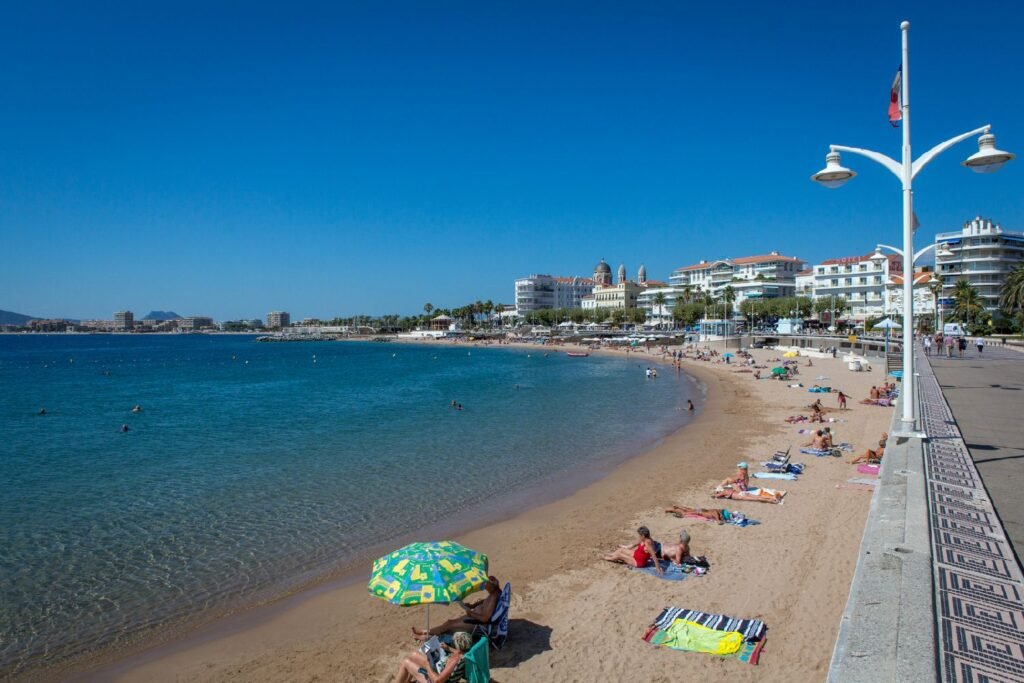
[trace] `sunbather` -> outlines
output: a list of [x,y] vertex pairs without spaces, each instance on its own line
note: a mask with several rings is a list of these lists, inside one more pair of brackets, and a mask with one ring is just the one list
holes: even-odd
[[852,464],[865,463],[876,464],[880,463],[884,455],[885,445],[888,437],[887,433],[884,433],[878,443],[878,448],[874,450],[870,449],[866,449],[864,453],[850,461]]
[[786,494],[782,491],[777,491],[773,489],[761,488],[748,489],[743,491],[734,489],[720,487],[711,495],[715,498],[726,498],[734,500],[741,500],[755,502],[780,503]]
[[749,482],[749,470],[746,462],[742,462],[737,465],[737,472],[732,476],[722,481],[717,488],[729,488],[739,490],[745,490]]
[[661,558],[667,560],[676,565],[680,565],[687,559],[691,558],[690,544],[690,537],[689,533],[685,531],[681,531],[679,535],[679,544],[667,544],[662,547],[661,554]]
[[425,654],[416,649],[403,660],[394,679],[395,683],[444,683],[448,681],[458,681],[463,679],[465,675],[464,655],[472,648],[473,640],[470,634],[464,631],[459,631],[454,633],[452,638],[453,646],[442,642],[442,647],[447,651],[448,655],[439,671],[433,671]]
[[658,544],[651,537],[649,529],[645,526],[641,526],[637,530],[638,539],[637,543],[628,545],[621,545],[612,553],[603,557],[605,561],[620,563],[641,568],[653,565],[659,575],[664,571],[656,560],[660,556]]
[[803,446],[817,450],[824,450],[827,448],[826,443],[827,440],[824,431],[819,429],[812,438],[812,440]]
[[715,521],[719,524],[723,524],[730,515],[729,510],[714,508],[695,508],[675,505],[665,509],[665,512],[681,518],[686,517],[700,517],[708,520]]
[[420,640],[426,640],[433,636],[441,635],[447,633],[453,633],[477,622],[485,624],[489,622],[501,596],[501,588],[498,579],[490,575],[487,582],[483,585],[488,594],[484,599],[470,603],[460,604],[466,613],[462,616],[450,619],[428,630],[412,627],[413,637]]

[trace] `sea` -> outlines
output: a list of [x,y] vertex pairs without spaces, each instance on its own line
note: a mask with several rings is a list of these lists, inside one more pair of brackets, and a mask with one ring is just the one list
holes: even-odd
[[431,534],[467,530],[482,520],[588,483],[687,422],[686,399],[700,400],[701,388],[690,376],[667,369],[648,381],[643,358],[570,357],[555,349],[359,342],[262,343],[243,335],[7,335],[0,335],[0,678],[75,662],[87,655],[129,649],[177,629],[278,597],[352,567],[369,575],[371,548],[385,552],[408,540],[440,540]]

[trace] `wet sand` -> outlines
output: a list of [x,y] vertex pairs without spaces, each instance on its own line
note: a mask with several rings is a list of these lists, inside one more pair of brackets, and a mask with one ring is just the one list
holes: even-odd
[[[497,681],[623,680],[636,677],[657,681],[697,675],[709,680],[823,680],[849,588],[871,493],[835,487],[858,473],[842,459],[796,456],[809,467],[799,482],[767,482],[790,491],[784,505],[723,501],[723,505],[763,521],[759,526],[739,528],[671,517],[661,509],[675,503],[717,508],[708,493],[713,484],[731,473],[737,460],[760,461],[776,450],[810,440],[782,420],[816,396],[776,381],[756,381],[737,367],[687,360],[683,367],[707,386],[708,399],[699,418],[647,452],[624,463],[606,477],[562,499],[455,538],[490,555],[492,572],[513,584],[510,639],[504,649],[492,655],[492,672]],[[132,681],[254,681],[389,680],[405,652],[413,647],[409,627],[424,623],[425,608],[396,608],[366,594],[364,578],[353,584],[312,590],[254,616],[243,629],[207,630],[204,635],[163,646],[93,673],[91,679]],[[649,623],[666,604],[765,620],[770,631],[760,667],[704,655],[657,650],[640,639]],[[683,528],[691,532],[693,551],[710,559],[711,573],[676,583],[663,581],[600,561],[601,554],[632,539],[632,529],[645,523],[659,540],[670,541]],[[846,421],[832,424],[838,440],[853,442],[859,451],[872,444],[889,424],[891,409],[862,406],[855,401],[883,377],[879,368],[870,373],[849,373],[839,360],[816,360],[800,379],[809,386],[820,373],[833,379],[820,381],[842,389],[851,397],[850,411],[830,413]],[[456,607],[434,606],[432,622],[458,614]],[[822,396],[826,406],[836,407],[835,394]],[[773,351],[755,351],[759,360],[778,355]]]

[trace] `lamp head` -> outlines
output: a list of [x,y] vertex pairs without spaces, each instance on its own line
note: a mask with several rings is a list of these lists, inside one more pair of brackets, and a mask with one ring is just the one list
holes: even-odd
[[956,256],[948,247],[947,243],[940,243],[935,252],[935,256],[938,258],[950,258]]
[[882,248],[879,244],[876,248],[875,253],[868,259],[874,262],[879,263],[883,262],[887,260],[887,256],[882,253]]
[[840,153],[831,150],[826,156],[826,164],[825,168],[811,176],[811,180],[831,189],[838,188],[846,182],[854,177],[856,173],[849,169],[842,166],[840,162]]
[[997,149],[995,145],[995,136],[989,132],[979,137],[978,144],[980,150],[961,163],[976,173],[992,173],[1014,158],[1014,154]]

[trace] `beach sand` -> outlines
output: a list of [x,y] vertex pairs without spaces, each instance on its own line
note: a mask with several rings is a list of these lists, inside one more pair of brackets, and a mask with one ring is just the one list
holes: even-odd
[[[686,360],[683,367],[707,386],[708,400],[696,420],[600,480],[567,497],[454,539],[489,555],[492,573],[513,586],[509,641],[501,651],[492,653],[492,674],[496,681],[687,680],[773,681],[824,680],[856,562],[871,493],[835,487],[858,475],[850,452],[841,459],[798,455],[799,446],[810,440],[782,418],[801,412],[817,396],[778,381],[756,380],[736,366]],[[425,608],[396,608],[367,594],[364,578],[351,586],[312,591],[251,621],[244,629],[160,647],[93,675],[108,681],[389,681],[405,653],[414,647],[409,627],[424,625]],[[713,656],[658,649],[640,639],[655,616],[667,605],[764,620],[770,629],[759,667]],[[891,419],[892,409],[859,405],[871,385],[883,381],[882,369],[851,374],[839,360],[815,359],[811,369],[801,357],[801,381],[809,387],[817,374],[830,377],[820,383],[842,389],[850,398],[850,410],[839,413],[835,394],[821,395],[830,415],[844,421],[831,424],[838,442],[852,442],[858,452],[874,446]],[[712,565],[709,574],[671,583],[599,560],[602,554],[634,539],[634,528],[647,524],[656,540],[673,541],[682,528],[691,532],[693,554],[705,555]],[[806,472],[797,482],[769,481],[765,484],[790,492],[782,505],[712,500],[708,492],[744,459],[754,464],[792,445],[795,462],[807,462]],[[739,510],[763,523],[744,529],[666,515],[663,508],[674,503]],[[433,606],[431,623],[460,614],[456,607]],[[779,353],[771,350],[753,351],[759,363]]]

